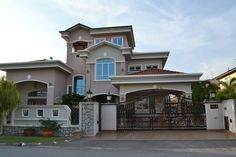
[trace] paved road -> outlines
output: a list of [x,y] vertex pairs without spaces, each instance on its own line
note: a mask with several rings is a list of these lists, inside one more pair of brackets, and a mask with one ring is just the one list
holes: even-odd
[[162,157],[166,156],[171,157],[232,157],[236,155],[236,140],[216,140],[194,141],[147,141],[143,140],[131,141],[126,141],[122,140],[118,141],[106,140],[97,140],[79,139],[68,143],[64,143],[55,145],[37,146],[26,146],[22,147],[12,146],[0,146],[0,157],[104,157],[102,156],[110,157],[108,156],[117,157]]

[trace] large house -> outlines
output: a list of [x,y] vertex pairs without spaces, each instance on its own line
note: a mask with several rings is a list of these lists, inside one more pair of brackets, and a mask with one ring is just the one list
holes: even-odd
[[[172,128],[198,126],[191,117],[186,116],[187,111],[183,104],[184,98],[191,98],[191,84],[198,81],[203,73],[187,73],[168,70],[164,69],[167,60],[170,52],[134,52],[135,44],[135,40],[132,26],[121,26],[92,28],[79,23],[63,31],[60,31],[61,37],[65,40],[67,48],[67,58],[66,63],[56,60],[41,60],[26,62],[4,63],[0,63],[0,69],[6,72],[7,79],[14,81],[21,95],[21,105],[6,118],[4,125],[9,131],[13,128],[39,126],[39,119],[46,118],[54,119],[62,123],[64,128],[71,128],[71,110],[65,105],[58,105],[63,95],[67,93],[75,93],[86,96],[86,92],[91,91],[91,101],[100,103],[100,130],[138,129],[143,128],[147,129]],[[108,93],[111,98],[108,103],[107,97]],[[126,117],[132,116],[131,119]],[[182,113],[186,113],[184,117]],[[126,119],[124,120],[125,113]]]
[[[224,82],[229,83],[232,78],[236,78],[236,67],[235,67],[231,69],[230,69],[227,71],[215,77],[215,81],[216,80],[219,82]],[[222,86],[219,87],[222,88]]]

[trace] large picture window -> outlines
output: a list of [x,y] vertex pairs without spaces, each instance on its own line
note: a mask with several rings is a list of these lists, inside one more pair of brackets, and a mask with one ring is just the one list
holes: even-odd
[[100,59],[96,61],[96,80],[108,80],[110,76],[116,75],[115,74],[115,67],[114,60],[109,58],[103,58],[105,59]]
[[78,94],[82,96],[83,95],[85,95],[85,81],[83,76],[77,76],[75,77],[74,78],[74,93]]

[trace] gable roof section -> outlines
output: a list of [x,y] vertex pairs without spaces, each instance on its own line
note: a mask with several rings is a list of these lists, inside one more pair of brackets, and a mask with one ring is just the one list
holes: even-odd
[[159,74],[183,74],[183,72],[172,71],[170,70],[154,69],[147,69],[145,70],[129,74],[130,75],[144,75]]
[[102,27],[92,28],[87,26],[80,23],[77,24],[65,30],[59,32],[64,39],[67,40],[68,37],[69,39],[70,33],[79,28],[82,28],[89,31],[91,35],[95,35],[112,34],[121,34],[121,33],[126,35],[128,40],[128,44],[133,48],[135,47],[135,43],[133,29],[131,25],[121,26]]
[[95,49],[104,45],[110,46],[118,49],[122,49],[121,48],[119,45],[116,45],[110,42],[106,41],[103,41],[98,44],[93,45],[85,49],[84,51],[91,51]]
[[87,26],[80,23],[77,24],[63,31],[58,31],[61,33],[67,32],[71,32],[76,29],[81,28],[88,30],[91,29],[91,28]]
[[233,68],[221,74],[214,78],[216,79],[217,79],[217,80],[222,78],[235,72],[236,72],[236,67]]

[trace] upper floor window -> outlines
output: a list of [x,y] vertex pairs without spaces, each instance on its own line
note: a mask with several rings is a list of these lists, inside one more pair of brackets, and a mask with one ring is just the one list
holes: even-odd
[[146,65],[146,69],[158,69],[158,65],[152,64],[154,65]]
[[98,44],[102,42],[103,41],[105,41],[105,38],[95,38],[94,40],[95,44]]
[[112,39],[112,43],[120,46],[123,46],[123,37],[113,37]]
[[129,71],[140,71],[141,69],[141,65],[131,65],[133,66],[129,66]]
[[74,78],[74,93],[81,95],[85,95],[85,81],[83,76],[77,76],[75,77]]
[[72,44],[73,45],[72,50],[73,48],[73,52],[75,52],[79,50],[83,50],[87,48],[88,47],[88,43],[83,41],[79,41]]
[[115,68],[114,59],[106,58],[102,59],[100,59],[96,61],[96,80],[108,80],[109,78],[109,76],[113,76],[115,73]]

